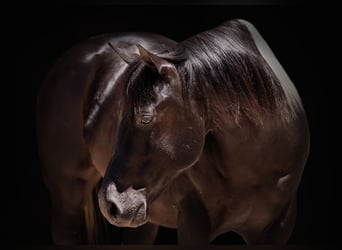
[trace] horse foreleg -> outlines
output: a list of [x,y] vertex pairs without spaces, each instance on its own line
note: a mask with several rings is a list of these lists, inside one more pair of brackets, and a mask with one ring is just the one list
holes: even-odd
[[297,209],[297,198],[295,195],[278,218],[270,225],[263,230],[259,231],[246,232],[242,235],[245,240],[249,245],[260,244],[268,244],[285,245],[288,241],[294,228],[296,219]]
[[82,244],[87,242],[85,229],[84,214],[84,210],[86,201],[89,197],[96,183],[100,179],[100,175],[95,175],[90,179],[85,179],[74,177],[65,178],[54,181],[54,185],[50,185],[50,193],[52,209],[51,220],[52,237],[55,244],[59,245]]
[[180,201],[177,222],[177,226],[178,244],[183,245],[198,245],[209,244],[210,222],[209,217],[205,208],[201,202],[195,194],[191,194]]

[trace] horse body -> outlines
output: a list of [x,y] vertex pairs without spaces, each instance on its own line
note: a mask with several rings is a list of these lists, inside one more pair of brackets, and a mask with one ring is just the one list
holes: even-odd
[[[174,51],[179,44],[164,37],[153,34],[120,34],[113,36],[101,36],[70,50],[49,75],[39,97],[37,129],[44,176],[52,196],[54,240],[60,243],[77,243],[80,239],[74,236],[79,232],[85,202],[96,183],[103,177],[99,198],[101,212],[113,225],[142,228],[142,235],[150,234],[142,242],[153,241],[157,228],[154,224],[178,229],[178,242],[183,243],[197,243],[208,242],[220,234],[232,230],[239,234],[249,243],[285,243],[289,237],[295,222],[296,206],[296,193],[308,153],[309,137],[305,114],[296,90],[266,44],[251,25],[244,21],[228,23],[228,28],[237,34],[248,42],[243,52],[250,52],[271,67],[279,82],[284,99],[273,103],[284,106],[284,112],[277,110],[267,111],[268,100],[266,95],[269,85],[259,89],[261,96],[257,104],[250,103],[245,110],[234,104],[243,105],[242,101],[223,104],[218,95],[213,95],[204,108],[202,93],[214,93],[210,89],[198,93],[200,81],[185,87],[182,73],[186,67],[171,62],[173,57],[167,54]],[[252,80],[269,78],[272,73],[263,74],[253,69],[248,70],[256,75]],[[230,43],[230,52],[241,48],[241,44]],[[252,113],[253,105],[258,107],[257,116]],[[232,115],[230,109],[232,105],[237,112]],[[115,48],[115,52],[108,46],[108,42]],[[184,101],[184,87],[188,93]],[[235,32],[236,27],[244,32]],[[251,39],[256,45],[249,44]]]

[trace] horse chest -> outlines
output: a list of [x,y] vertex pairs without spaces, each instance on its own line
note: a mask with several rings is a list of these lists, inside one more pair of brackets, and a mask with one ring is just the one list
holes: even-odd
[[149,220],[150,222],[158,224],[164,226],[164,227],[175,228],[177,227],[177,218],[178,210],[176,204],[172,202],[168,198],[168,196],[162,195],[162,196],[158,198],[155,202],[151,203],[149,213]]

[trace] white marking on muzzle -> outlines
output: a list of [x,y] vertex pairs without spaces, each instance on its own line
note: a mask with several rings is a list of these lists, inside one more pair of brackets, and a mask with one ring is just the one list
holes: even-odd
[[[147,189],[143,188],[136,190],[131,187],[122,192],[118,192],[117,188],[114,182],[110,182],[106,188],[105,197],[101,194],[99,197],[100,207],[101,211],[108,221],[113,224],[119,226],[131,227],[135,227],[139,226],[143,224],[147,221],[147,209],[146,194],[146,190]],[[117,209],[115,216],[111,214],[110,207],[115,205]]]
[[118,211],[122,214],[124,213],[124,209],[129,205],[130,205],[143,202],[144,207],[146,207],[146,189],[144,188],[137,190],[133,189],[132,186],[125,190],[124,192],[120,193],[117,190],[116,186],[114,182],[113,182],[108,185],[106,192],[106,199],[116,204]]

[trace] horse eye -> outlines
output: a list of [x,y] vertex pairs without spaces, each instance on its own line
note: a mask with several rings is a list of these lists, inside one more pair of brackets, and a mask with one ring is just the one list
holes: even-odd
[[145,114],[141,115],[140,123],[143,124],[149,124],[153,119],[153,115],[149,114]]

